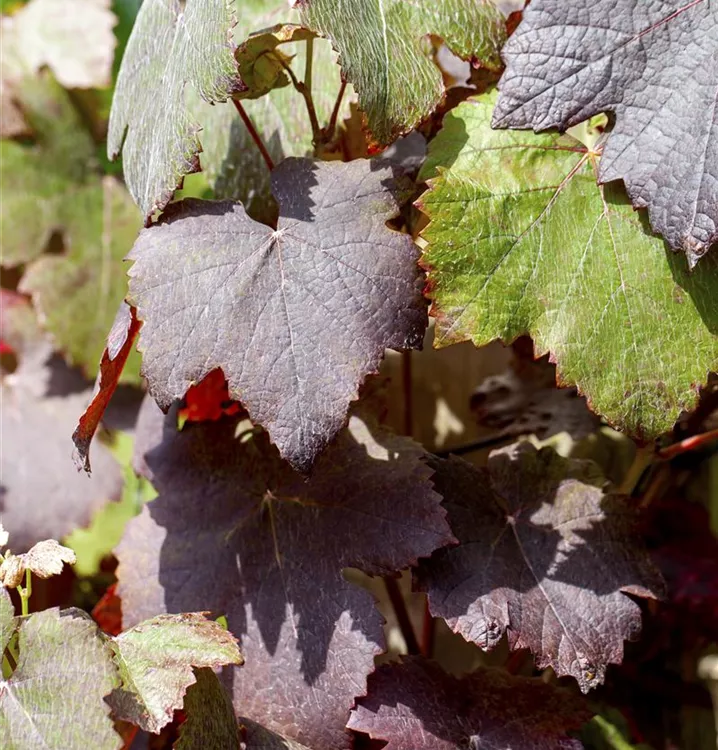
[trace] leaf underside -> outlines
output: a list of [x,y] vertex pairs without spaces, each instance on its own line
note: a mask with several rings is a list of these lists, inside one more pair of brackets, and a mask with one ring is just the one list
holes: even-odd
[[131,623],[162,611],[177,612],[200,608],[226,614],[230,630],[240,639],[246,663],[234,675],[234,702],[237,713],[277,734],[317,750],[348,748],[351,740],[344,728],[354,697],[364,693],[366,676],[372,671],[374,656],[382,649],[381,620],[370,595],[346,582],[341,569],[350,566],[378,576],[404,568],[452,539],[438,497],[431,488],[420,448],[410,441],[368,427],[355,417],[317,463],[308,481],[288,467],[263,434],[235,439],[238,420],[229,418],[205,424],[189,423],[177,434],[172,415],[164,418],[150,398],[145,401],[138,426],[137,467],[160,493],[129,526],[118,549],[120,590],[125,618]]
[[436,344],[444,345],[467,339],[479,347],[497,338],[508,342],[527,332],[533,338],[537,354],[550,352],[562,382],[577,385],[593,410],[623,431],[647,441],[671,428],[681,412],[695,407],[699,386],[718,365],[718,306],[718,259],[709,256],[691,273],[685,258],[669,251],[661,240],[648,232],[618,185],[597,186],[595,172],[596,156],[569,136],[491,130],[490,119],[496,97],[493,93],[464,102],[445,118],[443,129],[431,145],[421,178],[433,178],[419,205],[432,221],[422,235],[429,244],[421,262],[430,269],[428,289],[437,321]]
[[410,3],[403,0],[302,0],[302,19],[307,26],[330,39],[338,53],[344,76],[356,89],[372,135],[379,143],[386,143],[409,131],[434,111],[444,93],[441,73],[422,46],[422,38],[429,33],[442,37],[449,48],[461,58],[495,69],[500,67],[499,51],[506,37],[505,20],[491,0],[420,0]]
[[501,91],[493,121],[495,126],[544,129],[569,127],[603,111],[615,111],[616,123],[605,143],[598,176],[603,183],[622,178],[634,206],[648,208],[651,225],[674,249],[684,251],[691,266],[718,240],[718,109],[716,105],[718,73],[718,6],[710,0],[643,0],[639,4],[632,0],[536,0],[525,9],[523,21],[502,52],[507,69],[499,85]]
[[435,486],[444,498],[452,528],[461,542],[457,547],[439,551],[418,566],[417,581],[420,589],[427,592],[432,613],[445,619],[454,630],[486,650],[494,648],[506,631],[511,649],[530,648],[540,669],[551,666],[558,675],[573,675],[584,692],[602,682],[607,664],[622,661],[624,639],[635,639],[640,629],[640,608],[626,594],[652,598],[662,593],[662,581],[635,533],[635,516],[624,498],[604,492],[605,480],[594,463],[562,458],[549,447],[537,451],[530,443],[519,443],[491,454],[487,472],[456,458],[432,460]]

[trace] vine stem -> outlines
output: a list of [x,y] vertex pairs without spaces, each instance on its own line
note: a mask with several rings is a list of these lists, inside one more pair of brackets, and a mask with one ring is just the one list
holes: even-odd
[[270,172],[274,169],[274,163],[265,145],[246,111],[240,102],[235,99],[231,99],[239,115],[253,140],[257,146]]
[[311,96],[312,82],[313,55],[314,37],[309,37],[306,42],[306,57],[305,64],[304,85],[310,94]]
[[343,79],[331,114],[329,123],[325,131],[324,135],[325,141],[330,141],[334,134],[336,127],[338,116],[347,84]]
[[678,455],[695,450],[718,440],[718,429],[692,436],[661,449],[658,453],[659,458],[666,460],[670,459]]
[[419,655],[421,651],[413,626],[411,622],[403,595],[396,579],[386,576],[384,582],[393,608],[397,618],[398,624],[406,645],[408,654],[413,655]]
[[645,472],[653,462],[655,457],[655,448],[652,443],[638,448],[634,459],[630,467],[619,488],[619,493],[627,495],[633,495],[639,484]]
[[[311,91],[305,82],[299,81],[297,77],[292,69],[281,56],[274,55],[274,59],[277,60],[290,78],[295,89],[304,99],[311,124],[314,146],[323,140],[323,133],[319,123]],[[308,70],[311,83],[311,64],[309,64],[312,48],[309,48],[309,42],[307,42],[308,46],[307,53]]]
[[26,584],[24,588],[19,586],[18,585],[17,590],[21,600],[21,612],[22,616],[27,616],[29,613],[29,600],[32,594],[32,584],[31,571],[27,568],[25,572],[26,580]]

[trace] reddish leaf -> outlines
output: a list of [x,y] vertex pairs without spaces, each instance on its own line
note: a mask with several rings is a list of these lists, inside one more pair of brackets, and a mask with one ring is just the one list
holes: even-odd
[[436,664],[418,657],[405,657],[400,664],[383,664],[369,679],[369,696],[361,699],[348,724],[350,728],[387,742],[386,750],[552,750],[582,750],[581,741],[567,737],[567,732],[580,728],[593,714],[578,696],[535,679],[512,676],[503,671],[483,669],[461,678],[448,675]]
[[269,443],[266,434],[236,439],[237,418],[187,425],[177,434],[173,413],[165,419],[150,399],[145,402],[138,425],[138,468],[160,493],[129,526],[117,551],[123,613],[129,625],[157,612],[181,612],[199,608],[227,614],[230,629],[241,639],[246,665],[234,675],[234,703],[238,714],[316,750],[336,750],[350,746],[344,727],[355,696],[364,693],[366,677],[382,644],[381,619],[368,593],[346,582],[341,569],[352,565],[376,576],[405,568],[452,539],[440,502],[429,481],[430,471],[422,461],[423,451],[409,440],[367,427],[355,416],[317,463],[309,480],[294,472]]
[[119,309],[107,340],[107,347],[103,353],[92,399],[82,415],[72,437],[76,450],[74,458],[78,469],[83,468],[89,474],[91,470],[89,456],[90,444],[110,400],[115,391],[121,374],[141,325],[135,314],[135,310],[123,302]]
[[419,566],[418,581],[421,589],[428,593],[432,614],[443,617],[455,631],[487,650],[496,646],[505,631],[512,649],[530,648],[540,669],[551,666],[560,675],[573,675],[584,692],[602,682],[607,664],[622,660],[624,639],[635,639],[640,631],[640,608],[625,594],[653,598],[663,590],[662,582],[635,532],[635,514],[625,498],[605,492],[605,480],[593,462],[564,459],[549,448],[537,451],[530,443],[521,443],[491,453],[487,472],[456,458],[434,461],[436,489],[444,496],[453,532],[460,538],[460,546],[439,552]]
[[239,403],[230,399],[227,382],[221,369],[215,369],[205,376],[201,382],[190,387],[185,396],[184,404],[179,413],[180,420],[196,422],[217,420],[224,415],[230,416],[240,413],[242,409]]
[[121,601],[116,592],[117,584],[113,583],[97,603],[91,612],[92,616],[102,630],[106,633],[114,636],[119,634],[122,630],[122,618]]

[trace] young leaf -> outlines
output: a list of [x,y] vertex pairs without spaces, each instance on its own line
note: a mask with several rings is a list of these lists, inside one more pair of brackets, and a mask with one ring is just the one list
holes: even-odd
[[241,750],[238,724],[229,695],[215,673],[209,668],[193,669],[196,681],[188,687],[184,701],[184,708],[186,719],[179,728],[180,737],[173,746],[174,750],[196,750],[200,748],[222,748],[222,750]]
[[203,607],[227,616],[230,628],[240,639],[246,662],[234,677],[234,703],[237,714],[316,750],[338,750],[350,744],[344,726],[355,696],[361,694],[382,640],[381,618],[368,594],[345,581],[341,570],[349,565],[380,576],[404,568],[452,539],[438,496],[431,488],[421,449],[411,441],[369,428],[355,417],[318,461],[308,481],[288,467],[263,434],[235,439],[238,419],[188,424],[178,434],[173,414],[164,419],[150,398],[145,401],[138,425],[138,467],[160,493],[129,526],[118,549],[120,590],[125,620],[131,623],[162,611],[179,612]]
[[718,77],[718,10],[712,0],[673,0],[636,3],[632,0],[534,0],[524,13],[524,19],[502,53],[508,68],[500,84],[501,92],[494,116],[494,126],[541,129],[566,128],[605,110],[616,113],[616,124],[605,145],[599,171],[601,182],[623,179],[635,207],[648,207],[652,227],[663,235],[674,249],[684,251],[692,267],[718,237],[718,110],[716,106],[716,81]]
[[596,155],[571,138],[490,129],[495,93],[467,101],[448,115],[439,136],[432,142],[422,178],[438,173],[420,204],[432,221],[423,234],[429,245],[422,261],[430,268],[429,281],[437,323],[437,345],[469,339],[479,347],[498,337],[507,342],[526,332],[533,337],[537,356],[550,351],[562,382],[577,385],[593,409],[619,429],[648,440],[671,428],[679,413],[696,405],[698,385],[718,366],[718,306],[718,259],[708,258],[690,274],[685,259],[668,251],[661,240],[649,234],[617,185],[597,187],[594,171]]
[[442,98],[444,91],[440,70],[422,49],[422,37],[429,33],[442,37],[449,48],[461,58],[492,68],[500,68],[499,51],[506,37],[505,20],[491,0],[420,0],[411,3],[401,0],[298,0],[303,20],[308,27],[329,38],[339,54],[344,76],[355,86],[372,135],[379,143],[386,143],[409,131],[431,114]]
[[185,3],[147,0],[140,9],[121,64],[110,119],[108,137],[108,156],[113,159],[123,150],[124,176],[131,194],[147,218],[165,207],[186,174],[199,171],[198,153],[201,149],[198,134],[201,124],[195,121],[187,111],[187,90],[192,89],[208,103],[222,102],[246,88],[240,81],[230,32],[235,22],[232,3],[222,0],[189,0]]
[[438,551],[430,560],[421,563],[416,577],[421,590],[427,592],[432,613],[445,619],[454,630],[487,651],[497,645],[504,632],[508,633],[510,649],[530,648],[540,669],[551,666],[558,675],[573,675],[584,692],[603,681],[606,665],[622,661],[624,639],[635,639],[640,631],[640,608],[624,594],[653,598],[663,591],[662,583],[634,529],[635,517],[624,498],[604,491],[605,480],[594,463],[562,458],[548,447],[537,451],[530,443],[519,443],[491,453],[487,472],[456,458],[433,461],[435,486],[444,498],[452,528],[461,542],[457,548]]
[[287,159],[273,171],[273,187],[282,211],[276,231],[249,218],[240,204],[185,201],[170,207],[157,225],[143,231],[129,256],[132,261],[129,298],[143,324],[139,344],[150,392],[164,409],[212,370],[221,367],[228,381],[230,396],[245,405],[252,419],[266,428],[282,454],[295,466],[305,471],[345,422],[348,406],[366,375],[376,371],[386,348],[420,348],[426,323],[426,309],[421,293],[423,279],[416,262],[419,253],[409,236],[388,228],[385,222],[398,212],[400,196],[407,185],[391,166],[365,160],[343,163],[319,163],[304,159]]
[[593,716],[584,701],[568,691],[544,683],[537,679],[513,676],[497,669],[481,669],[461,678],[452,677],[433,662],[416,657],[405,657],[401,662],[381,665],[369,678],[369,696],[361,699],[348,724],[350,728],[386,742],[385,750],[504,750],[579,750],[583,747],[579,740],[569,738],[567,732],[578,729]]
[[110,10],[110,0],[66,0],[62,4],[52,0],[32,0],[12,16],[12,25],[30,71],[37,73],[43,66],[48,66],[58,81],[66,88],[107,88],[111,82],[111,71],[116,41],[112,30],[118,20]]
[[281,45],[293,42],[303,42],[315,37],[314,33],[300,26],[293,24],[278,24],[272,27],[252,34],[238,49],[235,56],[239,65],[239,73],[247,89],[236,98],[260,98],[273,89],[288,86],[292,81],[284,68],[291,64],[291,57],[282,52]]
[[26,553],[18,555],[8,554],[0,565],[0,583],[8,588],[15,588],[23,583],[26,569],[40,578],[45,579],[61,573],[64,563],[74,564],[76,560],[75,553],[70,549],[61,545],[55,539],[47,539],[37,543]]
[[34,614],[21,622],[19,633],[19,660],[16,669],[8,680],[0,680],[0,736],[5,750],[26,750],[30,748],[46,748],[50,750],[79,750],[83,748],[102,750],[119,750],[123,745],[113,728],[109,706],[102,700],[119,682],[110,647],[99,635],[96,624],[84,613],[74,609],[61,612],[55,608]]
[[159,615],[123,632],[113,640],[116,661],[123,686],[115,689],[107,700],[116,718],[127,720],[145,730],[155,733],[172,720],[174,710],[182,707],[186,689],[196,681],[191,667],[217,668],[229,664],[242,664],[242,659],[235,637],[216,622],[206,619],[203,613],[188,613],[173,615]]
[[119,465],[104,446],[99,446],[95,457],[98,473],[91,480],[77,473],[70,459],[70,445],[68,436],[91,394],[88,383],[73,372],[59,358],[51,356],[52,346],[42,343],[23,353],[18,371],[2,379],[0,421],[4,445],[0,453],[0,472],[3,488],[2,505],[2,521],[9,532],[13,551],[18,552],[29,549],[36,542],[50,538],[60,539],[74,529],[88,524],[94,510],[109,500],[118,498],[123,484]]
[[[211,106],[196,97],[192,111],[205,125],[202,137],[201,167],[217,199],[240,200],[250,216],[259,221],[275,224],[277,216],[276,204],[271,194],[270,175],[265,162],[234,107],[230,103]],[[266,96],[256,99],[244,99],[242,104],[276,165],[288,156],[308,156],[313,154],[313,132],[305,106],[299,94],[293,87],[273,88]],[[328,125],[341,88],[341,76],[329,43],[323,39],[316,39],[313,46],[312,97],[320,126]],[[299,77],[306,66],[306,44],[292,44],[292,67]],[[281,12],[259,17],[252,28],[264,28],[282,20],[294,20],[295,14],[286,17],[286,2]],[[348,115],[353,88],[348,85],[338,111],[338,122]]]

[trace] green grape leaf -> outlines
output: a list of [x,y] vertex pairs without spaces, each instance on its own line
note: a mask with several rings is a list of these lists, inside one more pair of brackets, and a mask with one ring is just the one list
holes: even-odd
[[35,77],[23,77],[21,84],[21,103],[24,114],[33,131],[39,136],[37,143],[30,146],[7,140],[0,141],[0,175],[3,185],[13,184],[13,190],[5,190],[0,207],[0,229],[3,239],[2,266],[12,266],[31,261],[43,253],[53,232],[63,227],[66,214],[71,211],[75,192],[91,183],[96,162],[94,155],[95,148],[89,133],[84,127],[68,95],[52,78],[46,70]]
[[[125,179],[131,194],[147,218],[167,205],[185,175],[198,171],[200,146],[198,134],[201,124],[192,117],[187,105],[188,96],[197,95],[208,103],[222,102],[247,88],[239,78],[232,33],[235,22],[234,4],[224,0],[171,0],[146,0],[140,9],[120,67],[110,118],[108,137],[108,155],[112,160],[122,149]],[[241,23],[243,10],[239,5]]]
[[[140,217],[124,187],[112,177],[101,177],[94,153],[94,142],[73,106],[70,96],[44,71],[37,76],[23,78],[19,94],[24,114],[34,132],[34,143],[30,145],[8,140],[0,141],[0,180],[14,188],[6,191],[0,204],[0,232],[3,238],[2,266],[27,265],[19,290],[31,295],[43,326],[52,336],[57,347],[71,364],[79,366],[87,373],[94,373],[104,347],[104,338],[126,290],[123,260],[141,225]],[[139,359],[133,358],[123,375],[124,382],[138,382]],[[62,252],[42,255],[55,235],[60,235]]]
[[[70,201],[66,195],[67,208],[64,212],[64,232],[66,247],[62,255],[45,255],[30,265],[20,283],[20,291],[31,295],[43,325],[70,362],[81,366],[85,372],[93,373],[104,349],[104,336],[126,291],[126,280],[122,262],[137,235],[140,224],[138,213],[126,189],[114,178],[106,177],[88,187],[74,192]],[[132,357],[122,376],[123,382],[139,382],[138,359]]]
[[506,38],[505,19],[490,0],[349,0],[298,0],[304,25],[330,39],[338,52],[344,76],[357,90],[360,106],[366,114],[370,131],[377,142],[386,143],[407,132],[432,113],[444,94],[441,72],[422,48],[422,37],[429,33],[442,37],[447,46],[459,57],[495,69],[500,68],[499,50]]
[[642,215],[635,213],[619,185],[596,185],[597,154],[569,136],[491,130],[490,121],[496,97],[495,92],[463,103],[446,117],[442,131],[432,143],[421,176],[431,185],[418,204],[431,220],[422,235],[429,245],[421,261],[429,270],[429,289],[435,318],[437,347],[468,339],[479,347],[496,338],[508,342],[527,332],[533,337],[537,356],[550,351],[561,382],[577,385],[593,409],[622,431],[647,440],[671,428],[681,411],[691,409],[697,401],[698,387],[718,365],[718,259],[707,258],[692,274],[684,257],[675,254],[645,228]]
[[48,66],[60,84],[67,88],[103,88],[109,86],[116,42],[113,30],[117,20],[110,8],[110,0],[63,0],[62,4],[55,0],[32,0],[11,17],[11,23],[29,70],[35,74],[43,67]]
[[584,692],[602,682],[608,663],[621,663],[624,639],[634,640],[640,631],[640,607],[625,594],[649,598],[660,596],[664,590],[663,581],[640,542],[635,513],[626,499],[608,491],[605,479],[594,462],[562,458],[550,448],[537,449],[525,441],[491,453],[486,471],[455,457],[432,460],[436,490],[443,496],[452,528],[461,543],[456,547],[437,551],[430,560],[421,562],[416,575],[419,589],[428,593],[430,612],[445,619],[451,628],[487,651],[495,647],[506,631],[511,649],[530,648],[540,669],[551,666],[559,676],[573,675]]
[[123,743],[114,730],[109,707],[103,699],[119,684],[110,646],[101,636],[96,625],[89,616],[78,610],[60,611],[55,608],[30,615],[19,624],[19,658],[16,669],[7,680],[0,680],[0,734],[4,750],[27,750],[32,747],[53,750],[79,750],[84,747],[99,750],[119,750]]
[[222,748],[222,750],[241,750],[239,728],[230,697],[217,676],[211,669],[206,667],[193,669],[196,681],[188,687],[184,700],[184,710],[186,717],[179,730],[179,738],[174,745],[174,750],[197,750],[201,748]]
[[242,432],[239,417],[186,425],[178,433],[175,413],[164,417],[149,396],[139,414],[135,465],[159,493],[128,526],[117,552],[119,588],[125,622],[132,623],[161,612],[178,612],[202,608],[226,616],[230,630],[241,640],[246,665],[234,671],[233,702],[243,724],[258,723],[281,738],[252,741],[248,747],[282,747],[281,736],[316,750],[338,750],[349,747],[351,738],[344,729],[355,696],[362,694],[382,642],[381,617],[368,593],[349,583],[342,575],[344,567],[355,567],[376,576],[403,569],[452,539],[438,495],[432,491],[422,449],[410,440],[390,434],[354,417],[315,465],[309,480],[293,471],[269,443],[265,432]]
[[116,660],[123,685],[114,690],[107,700],[115,717],[129,721],[147,731],[156,733],[172,719],[174,710],[182,707],[186,689],[196,681],[191,667],[217,668],[229,664],[241,664],[242,660],[236,638],[218,623],[207,619],[202,612],[172,615],[160,615],[139,624],[113,639]]
[[527,7],[522,22],[502,53],[508,67],[499,85],[501,92],[494,116],[495,126],[541,129],[569,127],[605,110],[615,112],[615,123],[606,140],[598,173],[602,183],[622,179],[635,207],[647,207],[651,224],[675,250],[684,251],[692,266],[718,241],[718,108],[716,104],[716,82],[718,78],[718,8],[713,0],[598,0],[536,0]]
[[4,587],[0,585],[0,661],[8,644],[16,631],[19,624],[19,620],[15,616],[14,606],[11,600],[8,590]]
[[142,323],[138,347],[143,354],[143,370],[150,392],[164,410],[215,368],[221,367],[228,381],[230,398],[241,401],[254,421],[265,427],[285,458],[304,471],[345,424],[348,407],[366,376],[376,371],[386,349],[420,348],[426,324],[426,306],[420,292],[424,281],[417,264],[418,252],[410,236],[391,229],[385,223],[398,213],[402,198],[413,184],[392,165],[380,161],[358,160],[347,163],[287,159],[272,172],[273,187],[282,211],[276,230],[250,219],[240,204],[185,201],[173,205],[156,225],[143,231],[131,253],[129,300]]
[[571,692],[542,682],[538,679],[512,676],[498,669],[480,669],[460,679],[448,674],[435,663],[418,657],[404,657],[400,663],[383,664],[369,679],[368,697],[360,698],[348,724],[350,728],[386,742],[385,750],[570,750],[582,750],[581,742],[568,736],[569,731],[578,729],[593,715],[584,702]]

